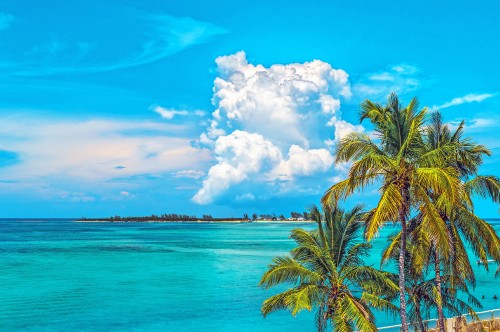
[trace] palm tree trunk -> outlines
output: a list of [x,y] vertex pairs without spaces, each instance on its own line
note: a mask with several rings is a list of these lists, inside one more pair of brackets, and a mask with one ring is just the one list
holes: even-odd
[[406,239],[407,233],[405,213],[400,213],[401,227],[402,225],[401,236],[400,248],[399,263],[399,269],[400,307],[400,313],[402,332],[408,332],[408,326],[407,321],[406,308],[405,273],[405,266],[406,244]]
[[400,248],[399,261],[399,277],[400,299],[400,309],[401,327],[403,332],[409,332],[408,327],[406,309],[406,292],[405,269],[405,265],[407,234],[407,230],[406,219],[408,208],[409,200],[410,200],[408,188],[410,184],[406,184],[403,188],[401,192],[403,197],[403,203],[399,210],[399,217],[401,224],[402,229],[401,230]]
[[440,267],[437,249],[435,247],[434,249],[434,254],[435,272],[435,276],[437,292],[439,297],[437,300],[438,322],[439,331],[441,332],[445,332],[445,321],[442,304],[442,284],[440,272]]
[[421,332],[425,332],[426,330],[426,328],[423,322],[422,315],[421,316],[420,301],[419,303],[417,298],[417,302],[415,304],[415,308],[417,319],[418,325],[420,329]]

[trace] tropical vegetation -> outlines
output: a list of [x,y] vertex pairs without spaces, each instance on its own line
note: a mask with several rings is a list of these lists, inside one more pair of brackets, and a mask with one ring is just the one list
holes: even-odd
[[[353,132],[341,139],[336,148],[335,163],[348,163],[349,169],[346,179],[331,186],[321,200],[327,220],[328,211],[337,211],[339,202],[355,193],[368,187],[376,187],[381,194],[376,206],[365,213],[358,213],[355,221],[362,221],[364,239],[369,243],[387,223],[397,223],[398,231],[390,240],[381,258],[381,265],[393,261],[397,267],[398,304],[402,330],[407,332],[412,324],[416,330],[426,330],[424,319],[437,311],[439,331],[444,331],[445,313],[456,315],[466,312],[475,317],[474,307],[480,307],[479,301],[471,295],[469,288],[475,286],[475,278],[466,247],[470,247],[478,260],[488,269],[488,260],[492,259],[500,264],[500,239],[491,225],[477,216],[474,209],[473,197],[478,196],[500,202],[500,180],[494,176],[480,175],[478,171],[485,158],[492,153],[485,147],[464,136],[464,121],[454,128],[444,123],[439,112],[430,113],[427,108],[419,108],[418,100],[414,97],[406,107],[401,104],[397,95],[392,93],[384,106],[366,99],[361,105],[360,122],[367,121],[374,131],[370,134]],[[373,294],[383,301],[387,301],[394,295],[390,292]],[[320,309],[326,304],[318,297],[315,303]],[[296,281],[296,287],[300,286],[302,278],[282,281]],[[333,326],[343,326],[338,321],[332,320]],[[332,234],[329,240],[338,241],[338,237]],[[266,300],[263,307],[263,313],[269,304]],[[319,226],[318,234],[322,233],[320,221]]]
[[302,310],[316,308],[316,324],[319,331],[323,331],[330,323],[334,331],[377,331],[371,308],[393,311],[398,309],[390,301],[397,292],[398,288],[392,275],[363,264],[363,258],[369,254],[370,244],[359,241],[359,231],[362,225],[358,221],[361,216],[361,206],[357,206],[346,212],[335,206],[328,206],[322,214],[315,206],[310,212],[319,227],[315,231],[296,229],[291,232],[291,237],[297,245],[288,256],[275,257],[259,284],[267,288],[283,284],[293,284],[292,288],[288,289],[269,298],[262,304],[262,312],[264,316],[277,310],[288,309],[294,316]]

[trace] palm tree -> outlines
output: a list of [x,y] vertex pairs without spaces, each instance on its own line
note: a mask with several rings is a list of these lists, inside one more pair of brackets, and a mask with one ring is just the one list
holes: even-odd
[[[462,278],[462,274],[457,274],[455,269],[455,271],[448,269],[444,275],[438,274],[442,284],[438,290],[438,281],[434,278],[428,279],[429,273],[428,269],[432,266],[432,255],[433,249],[428,246],[427,247],[413,237],[409,242],[406,254],[406,260],[408,263],[406,266],[406,290],[408,294],[408,315],[409,321],[416,331],[426,331],[428,327],[424,323],[424,319],[430,319],[432,310],[438,310],[444,308],[454,315],[459,316],[466,312],[474,319],[478,319],[477,315],[473,307],[482,308],[480,303],[469,291],[466,279]],[[399,255],[398,250],[399,247],[391,244],[383,254],[384,259],[383,263],[387,262],[388,258],[396,260]],[[415,217],[410,223],[410,229],[415,225]],[[389,239],[390,243],[401,234],[398,234]],[[467,297],[467,303],[460,298],[465,296]],[[443,323],[438,320],[438,326]],[[390,249],[394,247],[394,251]]]
[[397,293],[398,289],[390,274],[364,265],[363,257],[367,255],[371,246],[366,243],[359,243],[359,232],[361,225],[358,221],[361,215],[361,206],[357,206],[348,212],[331,205],[324,209],[324,220],[318,208],[313,206],[310,216],[318,223],[318,229],[311,231],[296,229],[291,232],[291,237],[298,244],[287,256],[275,257],[267,272],[263,276],[259,284],[267,289],[280,284],[291,284],[291,288],[269,298],[263,304],[261,310],[264,316],[281,309],[289,310],[294,316],[302,310],[316,308],[316,324],[319,331],[324,331],[328,324],[332,325],[333,331],[377,331],[371,308],[393,311],[398,309],[389,301]]
[[[427,330],[424,318],[429,319],[431,310],[440,307],[447,309],[453,316],[461,316],[466,312],[474,319],[479,319],[473,307],[482,308],[480,301],[471,294],[466,284],[452,275],[442,275],[441,279],[444,285],[441,290],[441,294],[439,302],[436,294],[438,291],[436,287],[436,279],[416,279],[410,278],[407,289],[409,296],[409,316],[410,320],[417,330],[423,331]],[[467,302],[460,298],[457,293],[467,296]],[[454,287],[447,287],[453,283]]]
[[[483,220],[475,216],[470,199],[471,194],[478,193],[485,197],[489,197],[498,202],[500,195],[500,183],[497,177],[491,176],[477,176],[478,168],[482,164],[484,155],[490,157],[491,153],[486,147],[476,144],[469,138],[463,138],[464,121],[459,125],[456,130],[452,133],[448,125],[442,123],[442,115],[436,111],[432,116],[431,124],[427,127],[426,138],[427,151],[436,150],[446,146],[450,147],[448,156],[442,160],[444,164],[455,168],[463,180],[464,189],[468,196],[465,200],[456,202],[451,211],[442,210],[438,211],[446,223],[449,236],[453,244],[451,258],[447,262],[440,254],[436,246],[433,247],[434,268],[438,299],[442,296],[441,288],[443,283],[440,273],[441,268],[447,269],[455,275],[474,284],[475,278],[465,248],[465,240],[472,247],[487,268],[488,266],[487,256],[494,257],[497,261],[500,257],[499,244],[500,240],[491,226]],[[444,316],[442,306],[437,305],[439,327],[440,331],[444,332]],[[440,206],[441,197],[434,195],[433,200],[436,206]]]
[[[466,249],[465,241],[469,244],[480,260],[488,267],[488,255],[498,261],[500,254],[499,238],[492,227],[474,214],[471,198],[472,194],[478,193],[484,197],[488,197],[498,202],[500,195],[500,183],[496,177],[490,176],[478,176],[477,171],[482,162],[484,155],[490,155],[489,151],[483,146],[475,144],[470,138],[463,138],[463,121],[453,133],[447,125],[443,124],[440,113],[433,113],[430,125],[426,129],[424,140],[425,153],[439,153],[445,158],[435,158],[434,163],[440,163],[442,167],[453,167],[462,179],[459,184],[461,193],[450,209],[441,196],[436,193],[428,192],[440,216],[446,225],[445,231],[447,235],[445,241],[450,242],[450,250],[443,254],[439,249],[440,245],[436,242],[443,237],[436,237],[431,241],[429,232],[434,232],[434,229],[422,226],[423,214],[421,213],[412,220],[409,233],[413,243],[419,249],[414,251],[411,263],[417,265],[422,269],[429,264],[433,264],[434,275],[436,307],[438,314],[438,326],[440,331],[444,332],[444,319],[443,307],[445,306],[443,288],[449,290],[452,296],[454,288],[466,289],[465,281],[475,285],[475,278]],[[395,237],[393,242],[383,256],[384,261],[399,244],[399,237]],[[448,277],[444,281],[441,271],[446,275],[455,276],[455,278]],[[447,285],[446,282],[459,283]]]
[[427,113],[426,108],[418,110],[418,102],[415,97],[405,108],[400,104],[397,95],[393,93],[389,97],[385,106],[367,100],[361,104],[361,122],[367,118],[374,127],[377,141],[372,140],[370,136],[360,133],[351,133],[342,139],[336,149],[336,162],[352,162],[347,179],[336,184],[329,188],[322,199],[323,204],[345,198],[357,190],[375,183],[380,184],[381,197],[376,207],[366,214],[365,236],[369,241],[377,234],[379,229],[387,222],[398,222],[401,227],[399,255],[398,263],[400,314],[403,331],[408,332],[406,309],[405,272],[405,258],[407,239],[407,224],[412,212],[418,209],[422,217],[421,222],[422,227],[434,228],[435,232],[429,235],[432,241],[440,246],[441,252],[449,252],[450,244],[447,237],[446,225],[432,201],[431,193],[438,195],[442,198],[443,209],[449,210],[458,197],[466,195],[460,191],[458,172],[452,167],[444,166],[441,160],[447,156],[447,147],[427,152],[423,139],[425,118]]

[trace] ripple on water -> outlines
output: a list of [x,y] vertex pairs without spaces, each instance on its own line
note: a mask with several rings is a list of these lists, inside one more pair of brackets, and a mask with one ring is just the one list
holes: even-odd
[[[289,237],[290,230],[299,227],[314,228],[311,224],[300,225],[276,224],[145,224],[75,223],[57,220],[22,222],[0,220],[0,259],[3,268],[0,274],[0,330],[103,331],[148,331],[155,330],[178,331],[314,331],[313,313],[303,312],[295,318],[286,313],[277,313],[263,319],[260,313],[260,304],[274,291],[265,291],[257,286],[261,276],[273,256],[286,253],[294,246]],[[476,294],[479,298],[484,294],[488,295],[484,302],[485,309],[500,305],[489,297],[492,288],[500,284],[494,277],[494,273],[482,273],[481,267],[473,266],[479,272]],[[378,266],[381,250],[386,244],[387,235],[395,231],[390,227],[381,232],[381,236],[374,242],[374,250],[366,262]],[[390,325],[394,320],[377,313],[379,325]]]

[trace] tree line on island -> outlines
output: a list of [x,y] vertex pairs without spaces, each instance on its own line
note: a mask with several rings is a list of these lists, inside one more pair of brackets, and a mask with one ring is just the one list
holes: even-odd
[[90,221],[88,220],[96,221],[119,222],[196,222],[203,221],[207,222],[228,221],[235,221],[246,222],[262,220],[281,221],[291,220],[298,221],[305,221],[310,220],[310,216],[308,212],[294,212],[292,211],[289,218],[287,218],[282,214],[278,216],[275,214],[262,214],[258,215],[254,213],[250,218],[248,214],[245,213],[242,218],[234,217],[215,218],[209,214],[205,214],[200,217],[194,215],[176,214],[163,214],[157,215],[153,214],[149,216],[129,216],[123,217],[119,216],[115,216],[104,218],[89,218],[83,217],[77,220],[80,221]]
[[[344,137],[336,146],[335,163],[348,163],[349,169],[346,179],[332,185],[321,200],[322,211],[314,206],[309,213],[318,226],[315,230],[294,229],[290,236],[297,244],[288,255],[275,257],[260,281],[260,285],[266,289],[280,285],[280,292],[265,300],[261,309],[264,316],[278,310],[288,310],[294,316],[303,310],[316,310],[315,323],[318,331],[377,331],[374,311],[381,310],[400,317],[401,331],[429,331],[426,320],[437,314],[437,331],[445,332],[445,315],[450,317],[468,314],[474,319],[479,319],[475,311],[482,303],[470,293],[477,283],[467,247],[483,269],[489,269],[491,259],[498,265],[500,261],[500,238],[489,223],[477,216],[472,199],[478,197],[500,202],[500,180],[495,176],[479,174],[479,167],[491,153],[485,146],[477,144],[469,137],[464,136],[465,122],[455,127],[445,124],[438,112],[430,114],[426,108],[419,109],[416,97],[406,106],[401,105],[396,94],[391,94],[386,104],[382,105],[367,100],[361,104],[360,123],[367,119],[375,129],[372,135],[354,132]],[[387,223],[398,224],[380,258],[380,269],[365,264],[364,260],[370,253],[371,241]],[[366,210],[360,205],[346,212],[340,206],[342,201],[368,186],[377,187],[381,197],[373,209]]]

